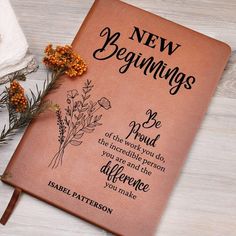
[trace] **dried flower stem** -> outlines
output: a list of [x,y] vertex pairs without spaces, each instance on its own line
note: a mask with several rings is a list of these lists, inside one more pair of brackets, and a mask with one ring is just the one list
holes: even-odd
[[[54,110],[58,110],[58,106],[52,104],[51,102],[44,99],[48,92],[57,87],[56,82],[59,77],[64,74],[74,78],[81,75],[86,72],[87,66],[81,57],[73,51],[71,46],[67,45],[63,46],[58,46],[54,49],[50,43],[45,49],[45,56],[43,61],[47,68],[51,71],[50,76],[48,75],[40,92],[36,84],[36,94],[30,90],[31,98],[25,96],[23,87],[16,80],[26,80],[26,74],[35,71],[33,70],[20,71],[0,79],[0,86],[10,81],[10,89],[6,88],[5,91],[0,94],[0,109],[6,107],[7,107],[9,115],[9,126],[5,125],[0,135],[0,145],[5,143],[12,138],[10,137],[15,134],[17,130],[28,125],[31,120],[44,111],[50,108]],[[64,134],[66,131],[66,126],[64,126],[61,114],[58,113],[59,125],[61,126],[59,130],[59,140],[62,144],[65,140]]]
[[[60,76],[61,75],[61,71],[57,70],[59,71],[55,71],[50,74],[51,75],[50,77],[48,73],[47,79],[44,82],[41,92],[36,84],[36,95],[34,94],[32,90],[30,90],[31,94],[32,97],[30,99],[27,95],[28,105],[26,111],[22,113],[18,113],[7,104],[8,111],[9,115],[9,126],[5,125],[0,135],[0,145],[3,144],[7,143],[7,141],[11,139],[11,136],[15,134],[17,130],[23,128],[28,125],[31,120],[44,111],[48,108],[53,106],[52,102],[47,101],[43,101],[44,98],[49,91],[58,87],[59,86],[55,86],[57,80]],[[7,93],[6,90],[5,93]]]
[[31,60],[26,67],[15,72],[13,72],[0,78],[0,85],[2,85],[12,81],[13,79],[22,80],[20,81],[25,81],[26,79],[26,75],[37,71],[39,66],[35,58],[33,56]]
[[6,106],[7,100],[7,95],[5,91],[3,91],[0,95],[0,108],[4,108]]

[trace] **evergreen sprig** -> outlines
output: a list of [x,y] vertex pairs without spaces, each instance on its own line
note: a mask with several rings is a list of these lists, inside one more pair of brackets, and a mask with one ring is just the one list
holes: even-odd
[[[51,72],[48,72],[47,77],[45,81],[41,90],[40,91],[37,84],[36,86],[36,90],[35,94],[31,89],[30,91],[31,97],[27,96],[28,105],[25,112],[19,113],[10,105],[9,100],[8,92],[6,88],[2,95],[0,99],[0,107],[2,99],[2,108],[5,104],[7,106],[9,118],[9,125],[4,125],[3,129],[0,135],[0,145],[5,144],[10,140],[11,140],[13,135],[18,131],[23,128],[27,126],[31,120],[41,113],[48,109],[55,110],[57,109],[57,105],[53,104],[50,100],[44,100],[45,96],[52,90],[57,88],[61,84],[57,83],[57,79],[60,77],[61,73],[60,71],[55,71]],[[19,74],[15,74],[14,79],[19,80],[18,76],[20,76]]]
[[[58,105],[54,104],[50,101],[46,100],[45,96],[53,89],[57,89],[60,84],[58,82],[58,78],[65,74],[69,77],[75,77],[80,76],[87,71],[87,66],[81,57],[73,51],[71,46],[67,45],[63,46],[56,46],[55,49],[50,43],[44,50],[45,56],[44,54],[43,62],[49,70],[46,81],[45,79],[43,87],[40,91],[36,84],[36,92],[30,91],[30,97],[24,94],[24,90],[17,81],[26,79],[26,74],[29,73],[34,72],[34,66],[25,70],[16,72],[2,78],[0,78],[0,85],[10,82],[10,88],[6,88],[0,95],[0,110],[6,107],[8,111],[9,121],[9,125],[4,125],[3,129],[0,133],[0,145],[7,143],[18,130],[28,125],[31,120],[44,111],[50,109],[56,112],[59,108]],[[84,102],[89,98],[84,97]]]

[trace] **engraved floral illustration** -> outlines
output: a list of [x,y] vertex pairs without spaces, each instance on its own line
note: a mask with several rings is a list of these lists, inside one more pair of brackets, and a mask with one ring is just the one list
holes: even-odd
[[95,130],[96,127],[102,125],[101,121],[102,117],[101,110],[99,109],[108,110],[111,108],[111,103],[106,97],[102,97],[102,98],[95,102],[90,99],[92,90],[94,86],[91,80],[87,80],[84,84],[81,94],[75,89],[67,91],[67,99],[66,97],[67,106],[65,109],[65,113],[64,117],[60,108],[56,112],[57,120],[57,124],[59,131],[58,139],[59,145],[57,153],[53,156],[49,165],[53,170],[63,164],[63,159],[64,153],[68,145],[78,146],[82,144],[82,139],[84,135],[91,133]]

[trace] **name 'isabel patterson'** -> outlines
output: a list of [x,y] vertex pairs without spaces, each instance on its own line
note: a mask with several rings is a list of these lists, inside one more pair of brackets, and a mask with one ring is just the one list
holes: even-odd
[[98,209],[103,211],[104,212],[108,214],[112,214],[113,210],[113,209],[87,197],[76,192],[71,193],[73,192],[70,189],[56,183],[52,181],[49,181],[48,186],[53,188],[76,199],[80,200],[82,202]]

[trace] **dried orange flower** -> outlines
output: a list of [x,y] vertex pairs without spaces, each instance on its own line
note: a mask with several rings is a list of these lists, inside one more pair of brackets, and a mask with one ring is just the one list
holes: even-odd
[[20,85],[18,81],[15,80],[10,83],[10,87],[8,91],[9,97],[9,101],[10,105],[12,105],[14,109],[18,112],[22,113],[26,111],[28,104],[27,98],[25,96],[23,87]]
[[75,77],[79,75],[81,75],[87,70],[87,66],[81,57],[73,51],[71,46],[67,45],[63,46],[58,46],[54,49],[50,43],[45,49],[45,56],[43,60],[43,62],[48,68],[53,70],[54,71],[61,71],[61,72],[66,74],[70,77]]

